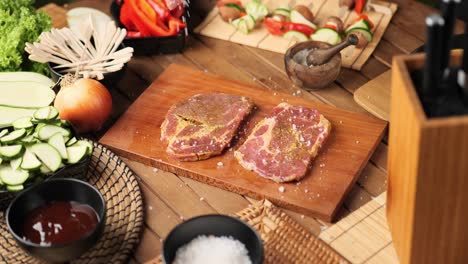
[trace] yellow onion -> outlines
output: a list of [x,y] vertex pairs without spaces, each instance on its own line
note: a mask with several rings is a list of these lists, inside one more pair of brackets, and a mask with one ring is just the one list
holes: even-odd
[[59,111],[60,117],[61,119],[69,121],[72,125],[76,132],[81,133],[96,131],[100,130],[105,121],[108,119],[112,111],[112,99],[111,95],[104,85],[93,79],[89,79],[85,78],[76,80],[75,78],[65,78],[62,82],[62,88],[58,93],[55,100],[54,105]]

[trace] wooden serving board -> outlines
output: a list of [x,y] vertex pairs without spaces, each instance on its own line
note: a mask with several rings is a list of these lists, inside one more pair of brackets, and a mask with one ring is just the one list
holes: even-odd
[[361,106],[375,116],[379,118],[384,120],[389,121],[390,109],[391,78],[391,70],[388,70],[374,79],[357,89],[354,93],[354,100]]
[[[266,198],[282,206],[328,221],[332,221],[338,208],[383,136],[387,123],[364,114],[349,112],[286,94],[274,93],[259,87],[255,87],[223,79],[223,78],[179,65],[171,65],[159,77],[130,107],[127,111],[102,138],[100,142],[110,147],[120,155],[146,164],[234,192],[259,199]],[[246,131],[250,131],[256,123],[270,112],[272,108],[283,101],[295,105],[301,105],[317,109],[333,124],[332,133],[305,178],[298,183],[294,182],[281,184],[262,178],[255,173],[247,170],[240,166],[234,157],[231,149],[220,156],[198,162],[180,162],[167,156],[166,147],[160,140],[160,127],[169,108],[175,103],[200,93],[211,93],[218,92],[246,96],[252,98],[258,107],[246,125]],[[285,187],[285,192],[278,191],[280,186]],[[223,166],[217,166],[218,162],[222,162]],[[238,144],[232,148],[238,148]],[[173,195],[177,195],[176,189]]]
[[[274,36],[268,33],[267,29],[262,26],[254,30],[247,35],[237,31],[234,27],[220,18],[217,7],[215,7],[207,16],[203,22],[194,30],[197,33],[206,36],[230,41],[241,44],[284,54],[288,48],[296,44],[296,41],[286,39],[280,36]],[[395,3],[374,0],[372,3],[388,8],[390,12],[386,14],[370,11],[366,13],[375,25],[373,31],[373,41],[367,45],[365,49],[358,49],[350,47],[342,51],[342,63],[343,67],[360,70],[365,63],[375,50],[398,7]],[[303,4],[310,7],[315,17],[314,21],[320,28],[324,24],[326,19],[330,16],[340,16],[340,9],[338,5],[339,0],[262,0],[262,3],[266,4],[271,11],[278,7],[285,7]],[[353,11],[346,11],[341,17],[346,26],[356,19],[358,15]],[[251,0],[240,0],[244,5]]]

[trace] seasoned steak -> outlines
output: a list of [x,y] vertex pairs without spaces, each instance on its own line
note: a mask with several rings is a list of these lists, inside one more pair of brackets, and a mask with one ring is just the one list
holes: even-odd
[[254,105],[252,101],[248,98],[240,96],[218,93],[212,93],[210,94],[198,94],[184,101],[177,103],[170,108],[164,121],[161,126],[161,140],[167,144],[167,153],[171,156],[182,161],[193,161],[202,160],[220,154],[230,143],[241,123],[252,110]]
[[299,180],[304,177],[310,164],[317,154],[322,145],[330,133],[331,125],[329,121],[322,115],[317,110],[299,106],[293,106],[286,103],[281,103],[273,109],[271,113],[257,124],[251,133],[243,144],[234,154],[236,158],[242,166],[257,173],[261,176],[279,182],[285,182],[295,180]]

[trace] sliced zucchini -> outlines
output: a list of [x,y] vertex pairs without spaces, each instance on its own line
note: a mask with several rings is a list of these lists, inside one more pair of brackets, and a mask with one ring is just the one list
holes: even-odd
[[52,172],[46,165],[42,164],[39,169],[39,171],[43,174],[47,174]]
[[21,169],[28,170],[28,171],[33,170],[39,169],[43,164],[37,158],[32,152],[27,149],[26,149],[24,153],[22,158]]
[[269,12],[267,6],[263,4],[259,1],[249,1],[251,2],[247,3],[245,9],[247,14],[252,16],[254,19],[255,20],[261,20],[266,16],[267,16]]
[[275,15],[282,15],[288,17],[290,17],[291,11],[291,10],[284,8],[278,8],[273,11],[274,16]]
[[8,129],[4,129],[0,131],[0,138],[1,138],[7,134],[8,134]]
[[237,30],[238,30],[243,33],[246,34],[248,34],[249,30],[248,24],[247,24],[246,20],[245,20],[241,18],[240,19],[240,20],[237,25]]
[[50,145],[46,143],[38,143],[31,146],[31,151],[36,155],[39,160],[43,163],[53,172],[54,172],[59,168],[62,161],[60,154],[55,148]]
[[87,149],[87,154],[90,155],[91,155],[93,151],[93,147],[92,143],[88,142],[90,141],[84,140],[80,140],[76,142],[73,146],[86,146],[88,150]]
[[362,34],[366,39],[369,43],[372,42],[373,38],[373,34],[368,30],[364,28],[354,28],[346,32],[347,35],[354,33],[352,32],[358,32]]
[[299,42],[303,42],[309,40],[309,38],[303,33],[298,31],[292,30],[290,31],[289,31],[284,34],[283,35],[284,38],[294,40]]
[[19,185],[7,185],[6,188],[8,191],[13,192],[18,192],[23,190],[24,188],[25,187],[21,184],[17,184]]
[[322,28],[318,30],[311,36],[311,40],[325,42],[331,44],[331,45],[335,45],[341,43],[342,39],[339,33],[332,29],[326,28]]
[[22,129],[11,131],[8,135],[4,136],[0,139],[0,142],[5,143],[9,143],[13,142],[22,138],[27,134],[26,129],[22,128]]
[[245,20],[247,24],[249,30],[251,30],[255,28],[256,22],[253,16],[249,15],[247,15],[241,18],[241,19]]
[[0,165],[0,178],[3,183],[7,185],[18,185],[22,184],[28,179],[29,175],[27,171],[19,169],[18,170],[14,170],[10,167],[12,166],[4,165]]
[[27,144],[36,143],[38,141],[36,137],[35,138],[34,134],[30,134],[32,135],[29,135],[25,137],[23,137],[20,141],[23,143]]
[[23,159],[22,156],[19,157],[10,161],[10,165],[13,170],[16,170],[21,167],[20,166],[22,162]]
[[8,146],[1,146],[0,149],[0,155],[3,159],[10,160],[14,159],[22,155],[22,150],[23,152],[24,148],[22,145],[12,145]]
[[24,129],[33,127],[35,125],[31,122],[32,118],[30,117],[23,117],[14,121],[12,124],[15,129],[20,129],[24,128]]
[[79,162],[80,161],[87,155],[88,149],[86,146],[73,146],[67,148],[68,159],[68,163],[70,164],[74,164]]
[[48,107],[43,107],[39,109],[34,112],[33,117],[38,120],[44,121],[46,120],[50,121],[51,120],[55,120],[58,116],[58,111],[55,107],[51,106],[46,106]]
[[48,124],[43,126],[37,131],[40,140],[47,140],[52,136],[57,133],[59,133],[63,136],[67,137],[70,136],[70,131],[59,126],[51,125]]
[[67,147],[72,146],[78,141],[75,137],[73,137],[67,141],[66,145]]
[[371,30],[371,26],[370,26],[369,22],[364,19],[362,19],[349,26],[346,30],[346,34],[348,34],[348,32],[354,28],[358,28],[365,29],[369,31]]
[[313,29],[317,29],[317,26],[311,21],[310,21],[304,17],[301,13],[296,10],[292,10],[290,14],[290,18],[291,22],[295,23],[304,24],[309,26],[313,28]]
[[68,159],[68,157],[65,142],[63,135],[61,133],[57,133],[55,134],[49,138],[48,143],[55,148],[59,152],[62,159]]

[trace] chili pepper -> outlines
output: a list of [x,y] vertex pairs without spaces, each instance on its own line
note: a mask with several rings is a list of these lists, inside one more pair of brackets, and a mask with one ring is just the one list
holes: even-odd
[[286,32],[285,28],[284,27],[285,23],[278,21],[272,18],[269,17],[264,19],[263,24],[272,35],[281,35]]
[[361,14],[364,10],[365,7],[367,3],[367,0],[356,0],[355,7],[355,12],[358,12],[356,13]]
[[147,2],[152,8],[156,13],[159,19],[165,22],[166,22],[171,15],[171,14],[169,10],[161,0],[147,0]]
[[303,24],[290,22],[286,22],[283,27],[284,27],[286,31],[290,31],[293,30],[301,32],[308,36],[312,35],[316,30],[313,28],[307,25]]
[[156,23],[159,18],[155,11],[152,7],[148,2],[147,0],[139,0],[137,3],[137,5],[144,14],[149,20]]
[[129,8],[129,4],[124,3],[121,7],[120,14],[120,20],[121,22],[128,31],[136,31],[137,29],[130,17],[128,9]]

